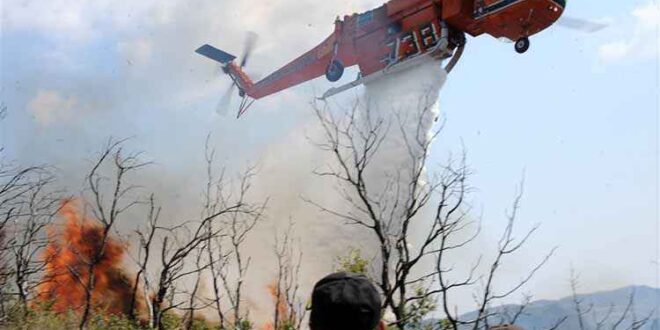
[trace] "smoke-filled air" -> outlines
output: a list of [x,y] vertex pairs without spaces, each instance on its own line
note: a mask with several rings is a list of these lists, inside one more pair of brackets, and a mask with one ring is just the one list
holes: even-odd
[[255,0],[37,1],[3,1],[0,59],[0,329],[235,330],[657,330],[660,323],[657,219],[658,215],[657,36],[660,9],[651,1],[599,3],[596,7],[559,0],[407,0],[259,1]]

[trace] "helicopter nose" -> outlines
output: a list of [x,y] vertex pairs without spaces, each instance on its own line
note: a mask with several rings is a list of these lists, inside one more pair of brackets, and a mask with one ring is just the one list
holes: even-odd
[[559,10],[561,10],[565,9],[567,4],[567,0],[552,0],[556,5],[560,7]]
[[551,4],[549,5],[548,10],[551,12],[550,17],[552,17],[552,20],[555,21],[563,14],[566,4],[566,0],[550,0]]

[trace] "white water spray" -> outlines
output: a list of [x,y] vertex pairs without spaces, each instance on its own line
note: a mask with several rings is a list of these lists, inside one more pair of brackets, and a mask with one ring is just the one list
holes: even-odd
[[[433,126],[439,115],[438,99],[440,90],[446,80],[447,74],[438,61],[430,61],[405,71],[391,75],[365,86],[364,101],[361,116],[363,129],[367,129],[370,124],[381,120],[387,129],[378,152],[374,155],[371,167],[367,177],[367,183],[373,191],[389,190],[385,198],[398,210],[394,210],[395,217],[401,217],[409,194],[409,187],[413,180],[411,175],[424,167],[425,153],[429,150],[423,147],[432,136]],[[396,223],[390,228],[396,232],[398,228]]]
[[[292,131],[285,140],[269,148],[259,176],[255,181],[261,187],[259,193],[271,199],[268,212],[268,223],[253,235],[248,252],[253,258],[254,267],[248,274],[246,293],[251,316],[260,325],[271,317],[272,302],[264,287],[274,279],[274,264],[272,250],[272,239],[276,228],[285,228],[290,218],[296,222],[295,231],[301,239],[303,257],[300,294],[304,297],[311,293],[311,288],[316,281],[333,270],[334,257],[346,254],[349,248],[359,248],[365,258],[377,258],[379,250],[372,233],[358,227],[345,225],[341,219],[320,212],[317,208],[302,200],[301,196],[332,209],[342,210],[348,207],[331,182],[310,172],[335,161],[333,156],[309,143],[307,137],[317,142],[323,138],[315,120],[309,124]],[[359,120],[362,125],[367,125],[367,120],[373,121],[382,120],[390,127],[378,151],[374,156],[366,177],[367,183],[375,192],[383,189],[396,176],[402,187],[410,183],[409,173],[412,166],[422,166],[423,150],[413,148],[408,149],[404,139],[428,139],[439,111],[437,104],[440,89],[445,82],[446,74],[439,62],[433,61],[400,73],[391,75],[365,86],[364,92],[360,99]],[[394,205],[396,196],[387,196]],[[400,193],[401,199],[406,193]]]

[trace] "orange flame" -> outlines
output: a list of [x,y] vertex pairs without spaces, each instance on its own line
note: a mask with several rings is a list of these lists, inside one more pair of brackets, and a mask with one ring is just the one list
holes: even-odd
[[[38,289],[40,300],[52,304],[51,310],[58,312],[65,312],[70,310],[81,311],[86,303],[86,294],[89,282],[90,269],[93,271],[93,281],[94,285],[91,297],[91,305],[93,310],[115,315],[128,313],[129,304],[131,297],[131,283],[121,265],[125,252],[125,248],[116,238],[109,236],[103,245],[104,230],[102,226],[94,219],[90,219],[81,214],[74,202],[70,201],[64,201],[59,214],[65,220],[61,228],[51,227],[49,231],[49,242],[43,255],[45,264],[44,282]],[[90,264],[98,256],[98,261],[91,269]]]
[[276,330],[284,327],[287,320],[291,317],[289,309],[285,299],[284,293],[280,292],[279,298],[278,295],[278,286],[275,282],[267,285],[267,289],[273,301],[278,312],[278,324],[276,328],[272,321],[267,323],[262,326],[262,330]]

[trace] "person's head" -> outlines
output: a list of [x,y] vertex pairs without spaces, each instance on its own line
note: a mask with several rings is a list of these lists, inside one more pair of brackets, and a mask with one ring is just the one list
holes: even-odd
[[366,277],[362,275],[341,272],[326,276],[315,284],[313,292],[310,319],[310,330],[384,330],[384,326],[381,320],[381,299],[377,289]]

